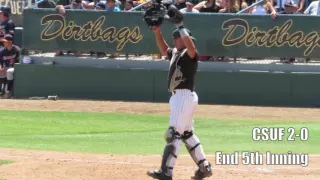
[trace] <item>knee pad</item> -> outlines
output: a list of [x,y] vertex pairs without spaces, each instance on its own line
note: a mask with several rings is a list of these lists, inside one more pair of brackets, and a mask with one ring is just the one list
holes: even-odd
[[167,143],[171,143],[172,142],[176,139],[180,139],[180,136],[179,131],[178,133],[174,127],[170,127],[166,130],[165,135],[165,139]]
[[180,150],[180,134],[176,131],[174,127],[169,127],[166,132],[165,134],[165,138],[167,142],[167,143],[164,149],[161,165],[161,170],[168,176],[172,176],[173,170],[173,165],[177,158],[177,156]]
[[183,131],[185,132],[181,135],[181,139],[184,141],[188,139],[193,135],[193,131]]
[[14,68],[9,68],[6,72],[7,80],[13,80]]

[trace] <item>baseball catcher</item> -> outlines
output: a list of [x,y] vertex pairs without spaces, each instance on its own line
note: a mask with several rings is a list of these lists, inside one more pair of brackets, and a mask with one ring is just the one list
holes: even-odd
[[[193,41],[195,41],[189,30],[184,27],[183,21],[184,15],[173,5],[166,6],[156,2],[145,12],[144,19],[146,23],[154,32],[159,50],[163,56],[167,56],[170,61],[168,76],[168,89],[172,94],[169,102],[171,109],[170,121],[169,126],[165,134],[165,138],[167,143],[164,149],[160,170],[147,171],[148,175],[156,179],[167,180],[172,180],[173,174],[173,169],[178,155],[180,151],[180,141],[182,140],[192,158],[197,165],[198,169],[192,179],[203,179],[212,175],[211,165],[206,158],[203,148],[197,136],[194,134],[193,117],[194,112],[198,104],[198,97],[195,91],[195,77],[198,65],[198,54]],[[177,29],[173,33],[172,35],[175,47],[174,48],[170,48],[164,39],[161,32],[160,27],[164,20],[166,20],[175,25]]]

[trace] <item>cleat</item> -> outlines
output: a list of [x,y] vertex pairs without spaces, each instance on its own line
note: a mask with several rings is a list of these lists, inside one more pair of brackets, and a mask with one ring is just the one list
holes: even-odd
[[194,176],[191,177],[191,179],[196,180],[201,180],[208,177],[212,176],[212,171],[210,163],[209,165],[205,166],[205,167],[204,171],[201,171],[200,168],[196,171]]
[[165,180],[172,180],[172,177],[170,176],[165,175],[165,173],[164,173],[160,170],[152,170],[154,171],[149,171],[148,170],[147,175],[153,177],[154,179]]

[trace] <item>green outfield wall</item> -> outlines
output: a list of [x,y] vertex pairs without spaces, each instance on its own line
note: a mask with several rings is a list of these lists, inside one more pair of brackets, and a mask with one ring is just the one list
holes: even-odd
[[[169,98],[171,94],[167,91],[167,71],[153,70],[112,69],[88,67],[65,67],[42,65],[29,65],[17,64],[15,67],[15,87],[14,95],[18,98],[26,98],[34,96],[40,96],[57,95],[62,98],[75,99],[89,99],[110,100],[133,101],[168,102]],[[196,90],[199,96],[200,103],[219,104],[252,105],[293,106],[308,106],[315,107],[320,105],[320,83],[319,85],[320,74],[268,73],[240,72],[213,72],[199,71],[196,77]]]
[[[320,45],[319,25],[320,16],[292,15],[280,15],[273,21],[269,15],[225,14],[211,14],[201,13],[199,14],[186,14],[184,22],[186,27],[190,29],[197,40],[196,44],[200,55],[230,56],[237,57],[320,57],[319,45]],[[24,21],[23,46],[28,49],[45,50],[75,50],[109,52],[142,53],[159,53],[156,43],[153,33],[143,20],[143,12],[113,12],[97,11],[67,10],[66,16],[61,16],[53,9],[24,9]],[[171,34],[175,27],[167,22],[162,25],[163,33],[169,44],[172,44]]]

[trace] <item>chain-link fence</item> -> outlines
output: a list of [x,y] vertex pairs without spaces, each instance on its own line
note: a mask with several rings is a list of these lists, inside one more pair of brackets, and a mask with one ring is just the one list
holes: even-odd
[[[237,63],[242,64],[262,64],[260,65],[267,64],[293,64],[297,65],[301,64],[308,65],[320,65],[320,59],[318,58],[313,59],[305,58],[253,58],[255,57],[248,58],[244,58],[222,57],[214,57],[206,58],[200,57],[200,61],[213,62]],[[161,57],[157,54],[120,54],[116,53],[110,54],[104,54],[103,56],[99,56],[98,57],[96,53],[79,53],[81,54],[77,57],[84,58],[91,58],[108,59],[125,60],[129,59],[130,60],[144,60],[148,61],[153,60],[157,61],[162,60],[168,60],[164,56],[160,58]],[[46,52],[34,51],[30,51],[30,55],[44,57],[55,57],[56,52]],[[78,56],[74,54],[76,53],[71,52],[64,52],[64,56]]]

